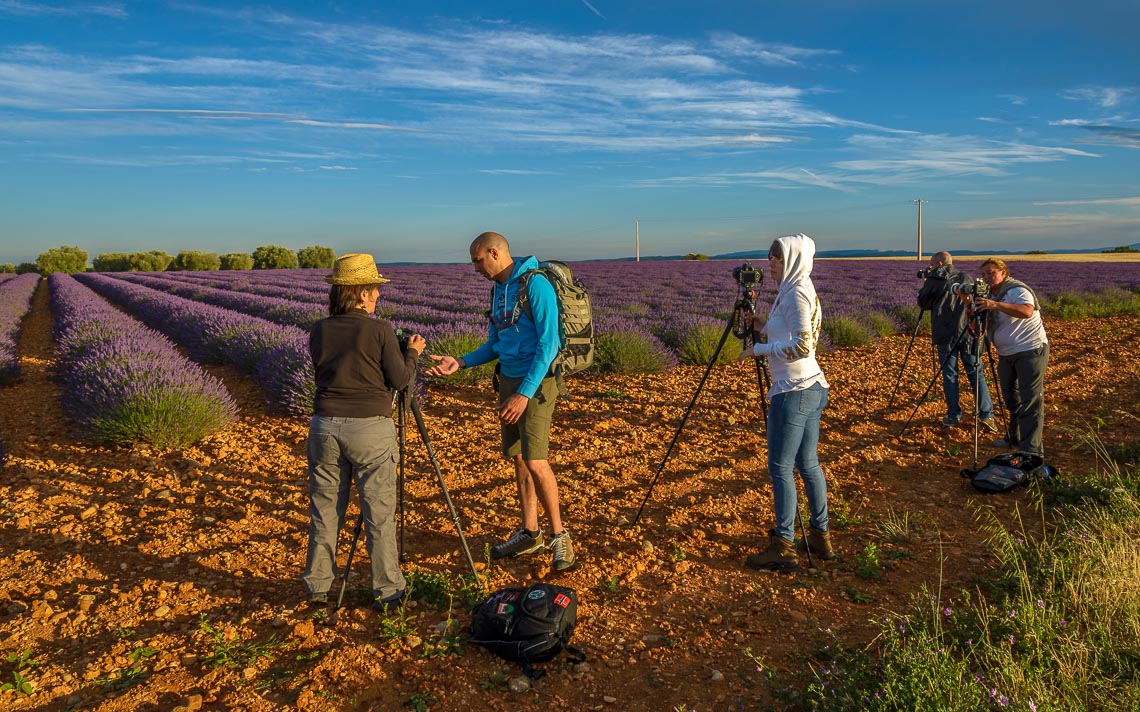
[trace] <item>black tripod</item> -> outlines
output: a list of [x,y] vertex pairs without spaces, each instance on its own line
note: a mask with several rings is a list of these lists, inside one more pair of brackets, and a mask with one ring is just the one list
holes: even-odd
[[[407,412],[409,405],[422,441],[437,478],[445,502],[447,506],[467,560],[473,575],[482,590],[484,584],[476,570],[474,562],[463,532],[458,513],[450,497],[436,456],[431,444],[418,401],[410,385],[397,392],[396,406],[399,459],[397,469],[397,484],[398,498],[397,513],[399,525],[398,548],[400,562],[405,561],[404,538],[405,521],[404,510],[404,481],[406,450]],[[360,536],[363,524],[363,512],[357,518],[337,600],[333,610],[334,615],[341,606],[345,592],[354,552]]]
[[889,400],[887,406],[887,411],[892,407],[896,395],[914,343],[922,323],[922,318],[926,310],[920,309],[910,340],[908,343],[900,369]]
[[[755,282],[743,282],[736,276],[743,290],[742,295],[735,303],[715,351],[709,359],[704,373],[688,405],[649,487],[633,521],[636,525],[667,462],[684,426],[729,335],[733,334],[744,342],[745,347],[755,342],[756,332],[745,325],[755,313]],[[766,428],[767,424],[767,400],[766,395],[770,384],[767,371],[761,359],[756,359],[757,375],[760,388],[763,418]],[[738,275],[740,268],[734,271],[734,276]]]
[[[978,415],[979,399],[978,394],[986,372],[980,354],[981,344],[986,332],[987,315],[985,311],[975,311],[968,306],[964,325],[951,342],[946,355],[939,363],[934,375],[903,426],[895,437],[899,438],[903,435],[929,393],[942,376],[943,371],[951,359],[958,359],[958,348],[962,339],[968,337],[972,339],[971,349],[975,359],[976,376],[973,386],[974,404],[974,463],[976,467],[977,458],[979,423]],[[997,382],[995,373],[993,379]]]

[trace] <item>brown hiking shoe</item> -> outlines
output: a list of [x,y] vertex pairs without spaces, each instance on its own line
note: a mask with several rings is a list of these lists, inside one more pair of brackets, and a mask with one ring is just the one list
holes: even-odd
[[813,556],[823,560],[831,560],[834,556],[834,550],[831,543],[829,531],[819,531],[814,526],[810,526],[806,541],[800,540],[797,544],[797,551],[806,551],[810,548],[811,553]]
[[796,571],[799,567],[794,542],[776,536],[774,530],[769,530],[770,545],[763,551],[757,554],[751,554],[746,557],[746,565],[752,568],[787,572]]

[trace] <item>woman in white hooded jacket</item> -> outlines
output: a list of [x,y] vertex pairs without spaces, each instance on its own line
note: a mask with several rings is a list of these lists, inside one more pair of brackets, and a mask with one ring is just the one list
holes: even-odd
[[828,531],[827,486],[817,455],[821,412],[826,405],[829,385],[815,357],[821,329],[821,315],[818,297],[810,278],[815,250],[814,240],[803,234],[777,238],[769,250],[769,270],[778,290],[763,332],[768,343],[758,343],[740,355],[740,360],[767,357],[771,378],[767,432],[768,447],[767,466],[772,485],[776,526],[769,532],[769,545],[763,552],[748,555],[746,562],[751,568],[790,571],[798,569],[797,553],[794,543],[795,519],[798,506],[793,467],[799,469],[810,508],[810,533],[805,544],[820,559],[832,559],[833,552]]

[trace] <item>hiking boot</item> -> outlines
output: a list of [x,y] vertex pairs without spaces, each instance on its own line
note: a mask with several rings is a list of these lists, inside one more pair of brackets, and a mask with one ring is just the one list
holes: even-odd
[[305,604],[307,607],[314,608],[325,606],[327,606],[329,602],[329,598],[327,593],[315,593],[310,594]]
[[751,554],[746,557],[746,565],[752,568],[787,572],[796,571],[799,567],[794,542],[776,536],[774,530],[769,530],[770,545],[763,551],[757,554]]
[[574,565],[576,559],[574,553],[571,538],[567,529],[551,537],[550,548],[553,553],[552,568],[556,571],[565,571]]
[[991,433],[998,433],[999,429],[994,418],[990,416],[989,418],[985,418],[980,421],[980,424],[983,429]]
[[797,545],[797,550],[803,552],[810,550],[811,554],[818,559],[827,560],[831,560],[834,556],[834,550],[830,541],[830,536],[829,531],[819,531],[814,526],[810,526],[806,541],[801,539]]
[[491,559],[497,559],[535,553],[544,548],[544,539],[541,530],[532,534],[524,529],[520,528],[506,541],[491,547]]
[[945,416],[941,422],[942,427],[950,428],[958,425],[959,419],[957,418],[953,418],[949,416]]
[[398,608],[402,603],[406,595],[407,590],[403,589],[385,598],[377,597],[373,603],[373,609],[379,613],[385,614]]

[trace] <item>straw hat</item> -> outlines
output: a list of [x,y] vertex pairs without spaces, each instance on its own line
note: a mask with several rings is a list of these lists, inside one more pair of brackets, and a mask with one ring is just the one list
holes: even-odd
[[335,261],[332,275],[323,278],[330,284],[348,286],[386,283],[390,281],[384,278],[378,273],[376,263],[372,255],[361,253],[350,253],[338,257]]

